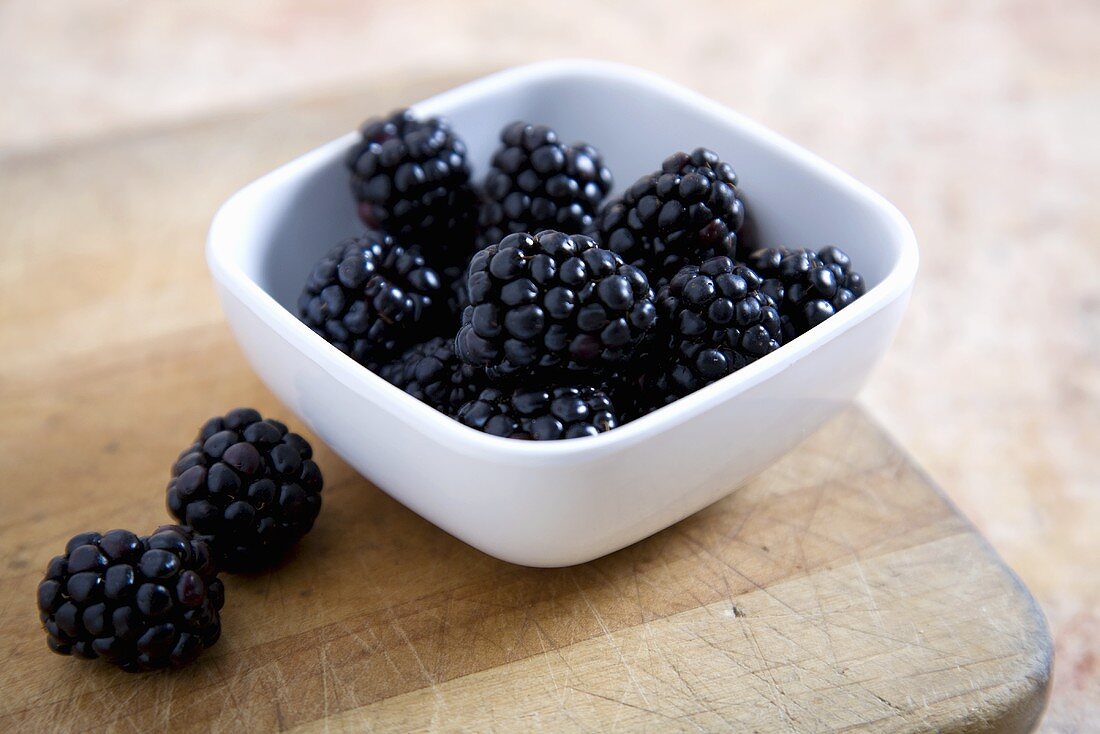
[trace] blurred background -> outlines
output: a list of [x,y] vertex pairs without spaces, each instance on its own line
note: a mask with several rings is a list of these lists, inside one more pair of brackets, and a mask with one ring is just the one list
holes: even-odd
[[[49,206],[62,214],[55,232],[90,250],[86,276],[98,278],[93,244],[81,243],[81,221],[110,218],[117,246],[145,250],[198,206],[206,217],[226,194],[277,162],[309,149],[395,103],[410,101],[489,71],[533,60],[570,56],[612,59],[646,67],[732,106],[837,164],[891,199],[911,220],[921,245],[922,267],[913,301],[897,342],[860,399],[978,526],[1037,596],[1053,628],[1056,645],[1055,685],[1044,727],[1051,731],[1083,730],[1100,719],[1100,471],[1100,205],[1100,5],[1095,0],[976,2],[841,0],[825,3],[790,0],[746,3],[643,0],[521,2],[354,2],[350,0],[188,0],[0,0],[0,196],[21,207]],[[146,211],[136,195],[110,205],[78,195],[88,177],[116,177],[124,187],[126,171],[112,166],[112,151],[161,144],[141,161],[152,166],[207,167],[211,190],[180,189],[162,211]],[[173,159],[163,146],[176,133],[194,136],[226,120],[239,122],[241,137],[281,128],[283,144],[261,160],[224,144],[198,161]],[[0,343],[9,377],[30,364],[25,355],[71,357],[95,345],[72,323],[30,333],[13,320]],[[0,268],[0,315],[35,308],[2,295],[15,279],[43,277],[43,263],[21,246],[19,218],[10,217],[0,244],[8,264]],[[172,320],[189,301],[164,274],[163,302],[142,305],[151,315],[113,339],[138,340],[159,317]],[[185,268],[200,268],[201,230],[196,230]],[[73,176],[35,180],[44,161]],[[221,321],[212,297],[206,311],[188,318]],[[338,127],[317,110],[346,109]],[[73,301],[94,319],[96,305]],[[122,281],[111,297],[126,298]]]

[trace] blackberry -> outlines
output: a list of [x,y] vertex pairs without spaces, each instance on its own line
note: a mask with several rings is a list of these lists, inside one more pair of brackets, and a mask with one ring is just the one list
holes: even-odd
[[850,258],[839,248],[828,246],[817,252],[807,249],[770,248],[756,251],[749,257],[749,263],[765,280],[762,290],[778,304],[785,341],[789,341],[825,320],[865,293],[864,279],[859,273],[852,271]]
[[392,384],[419,400],[448,415],[453,415],[465,403],[477,396],[485,381],[482,371],[461,362],[454,353],[454,339],[437,337],[409,348],[401,357],[381,367],[378,374]]
[[372,366],[389,359],[400,347],[412,342],[416,333],[440,316],[445,295],[438,275],[419,252],[403,248],[388,235],[369,231],[365,236],[341,241],[314,265],[297,304],[301,320],[339,349],[365,365]]
[[602,245],[621,256],[624,261],[642,269],[656,288],[687,264],[696,264],[715,256],[734,256],[738,242],[737,235],[744,222],[745,210],[738,191],[736,174],[730,165],[720,160],[715,152],[698,147],[690,154],[679,152],[664,160],[661,170],[642,177],[617,200],[605,207],[598,220],[598,231]]
[[473,400],[462,406],[456,417],[462,424],[489,434],[504,437],[537,440],[567,439],[598,434],[615,428],[619,423],[610,399],[603,390],[592,387],[520,388],[510,392],[494,387],[485,389]]
[[67,543],[64,555],[54,556],[38,589],[37,601],[49,648],[56,653],[93,659],[100,656],[125,670],[133,672],[186,665],[218,640],[220,633],[219,611],[224,603],[224,590],[207,543],[180,526],[162,526],[149,536],[139,536],[127,530],[116,529],[103,534],[92,532],[76,535]]
[[310,444],[279,421],[264,418],[251,408],[238,408],[221,417],[210,418],[202,427],[195,442],[181,453],[172,470],[172,478],[167,485],[167,506],[172,515],[209,541],[220,567],[228,571],[253,570],[273,563],[312,528],[321,506],[322,474],[312,457]]
[[607,250],[601,248],[589,237],[545,230],[535,235],[523,233],[507,235],[501,242],[475,254],[470,264],[467,280],[470,301],[456,339],[456,353],[463,362],[476,367],[485,367],[490,378],[570,371],[604,371],[626,363],[657,318],[651,289],[644,274]]
[[773,300],[761,290],[764,281],[754,271],[725,257],[715,257],[698,266],[692,265],[683,267],[660,292],[656,301],[663,325],[662,334],[665,358],[642,378],[643,394],[658,407],[697,390],[726,376],[778,348],[782,343],[780,318]]
[[445,119],[434,117],[419,121],[409,109],[396,111],[387,117],[368,120],[360,128],[360,139],[348,153],[346,162],[351,174],[352,191],[359,203],[360,217],[369,228],[381,228],[404,241],[424,243],[432,250],[457,248],[467,250],[471,246],[478,198],[470,185],[470,172],[466,157],[466,147]]
[[497,243],[508,234],[552,229],[572,234],[591,233],[599,206],[612,187],[612,175],[596,148],[584,143],[564,145],[553,130],[545,126],[514,122],[503,129],[500,136],[502,145],[494,154],[483,185],[484,200],[479,213],[479,248]]

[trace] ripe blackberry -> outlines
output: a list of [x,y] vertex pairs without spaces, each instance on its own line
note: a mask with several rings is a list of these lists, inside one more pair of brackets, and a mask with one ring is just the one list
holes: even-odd
[[865,293],[864,279],[859,273],[852,271],[850,258],[841,249],[831,246],[817,252],[807,249],[770,248],[756,251],[749,258],[750,265],[765,279],[762,290],[776,302],[781,316],[784,340],[789,341],[825,320]]
[[359,203],[360,218],[371,228],[381,228],[405,241],[413,241],[444,249],[459,243],[464,250],[470,248],[476,215],[477,197],[469,183],[470,173],[466,158],[466,146],[443,118],[417,119],[409,109],[396,111],[387,117],[368,120],[360,128],[360,139],[346,155],[353,192]]
[[389,382],[417,399],[452,417],[462,405],[477,396],[485,381],[482,371],[461,362],[454,353],[454,339],[437,337],[426,342],[413,346],[397,359],[381,367],[378,374]]
[[217,641],[220,635],[219,611],[224,603],[224,591],[207,543],[180,526],[169,525],[158,528],[152,535],[140,537],[128,530],[112,530],[104,534],[92,532],[75,535],[66,546],[65,553],[50,561],[43,581],[38,586],[37,601],[49,648],[56,653],[93,659],[100,656],[129,672],[184,666]]
[[683,267],[660,292],[656,301],[663,325],[662,333],[666,361],[655,363],[655,367],[643,378],[644,394],[658,407],[697,390],[726,376],[778,348],[783,343],[779,315],[772,299],[760,290],[764,281],[752,270],[725,257],[715,257],[698,266],[691,265]]
[[476,367],[485,367],[490,378],[567,371],[599,371],[625,364],[656,319],[653,295],[643,272],[622,262],[618,256],[598,246],[591,238],[546,230],[534,235],[522,233],[508,235],[499,243],[474,254],[467,276],[470,304],[465,310],[456,341],[456,353],[463,362]]
[[664,160],[661,170],[642,177],[600,213],[598,231],[602,245],[621,256],[624,261],[642,269],[657,288],[686,264],[696,264],[715,256],[734,256],[738,242],[737,235],[745,220],[745,209],[739,197],[736,174],[730,165],[720,160],[715,152],[699,147],[690,154],[679,152]]
[[494,387],[483,390],[474,400],[463,405],[455,418],[465,425],[489,434],[504,437],[537,440],[558,440],[593,435],[615,428],[619,423],[610,399],[602,389],[587,387],[520,388],[510,392]]
[[478,245],[482,247],[497,243],[508,234],[552,229],[572,234],[589,233],[592,229],[599,206],[612,187],[613,179],[599,152],[593,147],[584,143],[569,145],[562,143],[555,132],[546,126],[514,122],[503,128],[500,138],[502,145],[494,154],[483,185],[484,199],[480,209]]
[[338,244],[314,265],[297,304],[301,320],[339,349],[365,365],[374,365],[390,358],[399,348],[412,341],[425,323],[434,321],[443,310],[441,302],[445,296],[438,274],[428,266],[421,253],[401,247],[388,235],[369,231],[365,236],[346,240]]
[[221,417],[213,417],[203,425],[194,444],[184,450],[172,468],[172,478],[167,485],[167,506],[172,515],[208,540],[221,568],[228,571],[253,570],[272,563],[311,529],[321,507],[322,476],[308,442],[278,421],[264,418],[251,408],[238,408]]

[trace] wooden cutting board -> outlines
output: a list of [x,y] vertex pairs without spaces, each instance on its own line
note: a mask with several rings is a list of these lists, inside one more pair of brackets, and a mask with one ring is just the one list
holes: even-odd
[[218,202],[255,175],[355,125],[363,112],[382,110],[454,83],[439,80],[311,102],[31,156],[0,158],[0,477],[0,652],[0,730],[453,730],[1024,731],[1040,716],[1050,678],[1051,642],[1042,614],[1027,591],[920,470],[858,407],[843,414],[755,481],[714,506],[632,547],[581,567],[531,570],[496,561],[447,535],[390,499],[315,442],[326,480],[324,509],[314,531],[279,568],[258,576],[228,576],[222,640],[183,672],[136,676],[48,653],[34,606],[34,591],[46,563],[76,531],[124,527],[144,532],[166,520],[162,491],[173,459],[205,418],[243,403],[296,423],[252,375],[224,326],[201,258],[205,228]]

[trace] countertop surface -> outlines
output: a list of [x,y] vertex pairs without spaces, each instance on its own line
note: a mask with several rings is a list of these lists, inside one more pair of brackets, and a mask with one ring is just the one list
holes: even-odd
[[[406,102],[436,90],[444,77],[453,82],[496,68],[542,58],[582,55],[628,61],[669,76],[754,117],[838,164],[892,199],[912,221],[921,244],[922,269],[907,321],[861,401],[912,453],[1035,592],[1051,624],[1057,651],[1053,696],[1043,725],[1051,731],[1075,731],[1100,718],[1100,581],[1094,560],[1100,553],[1100,495],[1093,458],[1100,453],[1100,244],[1100,212],[1090,201],[1100,184],[1100,5],[1082,0],[1048,3],[857,2],[677,3],[642,2],[593,4],[572,0],[539,6],[500,2],[355,3],[350,0],[214,3],[11,0],[0,9],[0,90],[12,104],[0,105],[0,182],[6,197],[51,217],[6,220],[0,245],[6,257],[0,273],[4,381],[10,384],[46,360],[76,360],[101,350],[129,350],[190,320],[219,325],[217,308],[174,287],[173,265],[156,275],[164,286],[153,303],[135,302],[144,289],[129,276],[103,270],[100,236],[127,248],[162,242],[182,225],[179,210],[151,211],[136,197],[97,202],[63,193],[118,173],[111,141],[140,148],[159,131],[185,126],[202,131],[204,118],[238,119],[244,137],[259,127],[295,126],[284,145],[256,154],[225,145],[201,164],[234,175],[206,192],[179,191],[188,206],[212,208],[231,188],[262,172],[272,158],[288,158],[382,110],[369,89],[399,87]],[[28,245],[46,220],[49,235],[70,241],[70,257],[86,259],[69,293],[56,303],[16,302],[17,284],[50,277],[51,256]],[[342,99],[348,116],[338,127],[309,113],[311,101]],[[240,111],[269,108],[280,99],[304,112],[277,120]],[[138,165],[187,168],[196,162],[152,153]],[[115,289],[82,297],[82,281],[115,277]],[[108,321],[120,303],[144,312],[121,326]],[[44,326],[23,317],[48,310],[55,315]],[[37,169],[68,178],[33,180]]]

